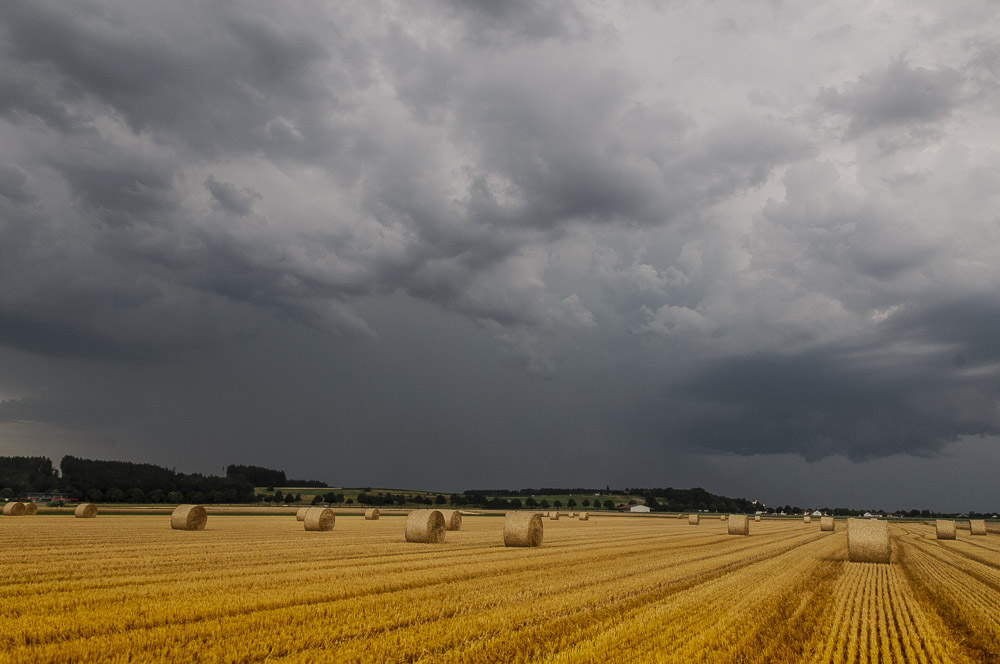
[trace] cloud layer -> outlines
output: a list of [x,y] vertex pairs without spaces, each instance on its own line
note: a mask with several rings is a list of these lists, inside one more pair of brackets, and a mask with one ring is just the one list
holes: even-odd
[[[997,20],[990,4],[899,3],[882,13],[864,3],[822,7],[768,4],[633,3],[624,8],[602,3],[219,3],[198,7],[91,0],[71,3],[10,0],[0,8],[0,341],[17,370],[0,379],[0,426],[28,421],[119,432],[150,457],[164,441],[141,426],[153,401],[176,413],[192,407],[183,387],[213,357],[235,376],[248,351],[307,344],[315,354],[275,359],[242,381],[283,375],[298,405],[260,425],[305,451],[334,434],[341,417],[355,439],[392,449],[408,434],[484,481],[527,485],[534,476],[502,467],[470,438],[524,452],[542,446],[584,449],[577,475],[597,477],[607,443],[663,461],[683,453],[791,454],[814,460],[838,454],[858,461],[901,454],[933,456],[962,437],[1000,434],[998,378],[1000,153],[995,113],[1000,96]],[[428,337],[405,383],[421,395],[378,385],[379,357],[399,357],[402,331],[420,328]],[[315,397],[362,393],[400,409],[407,398],[421,406],[393,426]],[[246,414],[236,406],[198,411],[181,456]],[[467,422],[450,408],[476,379],[493,391]],[[107,386],[114,408],[74,391],[74,371]],[[243,394],[249,405],[274,394],[272,384]],[[534,396],[512,415],[507,390]],[[265,443],[244,432],[254,450]]]

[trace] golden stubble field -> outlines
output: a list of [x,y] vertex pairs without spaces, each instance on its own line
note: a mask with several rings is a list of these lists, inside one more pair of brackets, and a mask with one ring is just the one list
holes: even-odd
[[339,516],[332,532],[305,532],[295,517],[210,516],[206,531],[171,531],[168,517],[102,515],[92,520],[40,515],[0,518],[0,661],[13,663],[74,662],[820,662],[1000,662],[1000,535],[971,537],[966,529],[955,541],[936,541],[933,524],[892,524],[893,562],[889,565],[846,562],[846,522],[838,521],[835,533],[822,533],[818,522],[766,521],[750,524],[750,537],[727,535],[725,522],[705,518],[698,527],[677,519],[600,517],[544,521],[545,542],[537,549],[504,548],[502,541],[503,518],[466,516],[462,530],[448,533],[444,545],[414,544],[403,541],[404,518]]

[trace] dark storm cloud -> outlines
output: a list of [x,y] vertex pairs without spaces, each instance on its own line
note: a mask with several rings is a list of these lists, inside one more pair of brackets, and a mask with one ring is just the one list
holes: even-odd
[[216,203],[223,209],[231,213],[239,215],[246,215],[251,211],[255,201],[261,198],[260,194],[251,188],[238,188],[233,184],[216,180],[213,176],[209,176],[204,183],[206,188],[211,194]]
[[676,386],[669,396],[682,424],[675,435],[705,448],[746,454],[799,452],[809,461],[837,454],[859,461],[896,454],[937,454],[963,434],[1000,435],[1000,415],[994,407],[1000,395],[994,372],[979,376],[956,367],[951,354],[945,351],[890,367],[872,359],[870,353],[830,350],[787,357],[776,355],[733,358],[715,364],[696,379]]
[[[995,435],[996,322],[996,211],[1000,166],[988,127],[997,72],[991,13],[972,23],[941,6],[933,41],[901,19],[874,41],[864,18],[806,7],[763,15],[755,5],[526,2],[164,4],[89,0],[71,3],[13,0],[0,8],[0,344],[63,367],[35,380],[30,360],[0,381],[4,418],[59,423],[125,421],[152,449],[180,431],[207,451],[199,427],[234,445],[241,436],[261,450],[287,429],[302,446],[320,448],[348,420],[351,439],[381,446],[415,438],[424,449],[453,451],[477,468],[517,468],[468,442],[480,437],[511,455],[571,436],[595,467],[613,466],[628,476],[629,449],[665,466],[678,449],[864,458],[940,452],[960,435]],[[66,388],[76,370],[121,394],[154,390],[171,407],[155,432],[141,428],[142,398],[108,410]],[[198,398],[224,407],[193,404],[184,385],[194,375],[214,381]],[[612,463],[604,453],[609,439],[622,448]]]
[[845,114],[850,117],[846,137],[856,137],[879,128],[906,125],[923,125],[935,123],[947,117],[958,103],[963,77],[959,72],[949,68],[928,69],[923,67],[913,67],[902,58],[883,67],[863,75],[855,82],[846,83],[840,90],[828,88],[821,89],[820,101],[828,110]]

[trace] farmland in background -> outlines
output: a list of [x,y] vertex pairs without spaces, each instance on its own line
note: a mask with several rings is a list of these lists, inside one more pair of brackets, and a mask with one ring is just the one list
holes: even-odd
[[1000,536],[972,537],[964,530],[955,541],[937,542],[932,524],[891,523],[892,565],[847,563],[845,522],[832,534],[797,520],[768,520],[751,524],[751,537],[727,536],[724,522],[707,520],[697,527],[677,519],[596,517],[589,521],[544,521],[545,543],[538,549],[503,548],[501,519],[467,516],[462,531],[449,532],[443,545],[406,544],[400,518],[366,522],[359,516],[339,517],[333,532],[307,533],[294,518],[211,517],[205,532],[170,531],[168,517],[102,515],[91,521],[56,515],[0,518],[0,611],[0,659],[6,662],[177,661],[231,662],[398,661],[456,662],[533,661],[568,662],[649,661],[685,662],[864,661],[995,662],[1000,653]]

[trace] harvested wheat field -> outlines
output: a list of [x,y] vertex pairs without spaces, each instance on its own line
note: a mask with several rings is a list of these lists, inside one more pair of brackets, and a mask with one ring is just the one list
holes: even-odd
[[104,515],[93,521],[43,514],[30,519],[4,519],[0,561],[0,661],[16,663],[131,661],[156,662],[869,662],[998,662],[1000,653],[1000,535],[937,541],[934,524],[891,524],[892,564],[847,563],[847,528],[830,533],[803,527],[798,520],[756,522],[748,537],[730,537],[726,522],[707,521],[694,530],[678,519],[593,517],[588,523],[543,520],[544,539],[540,547],[504,547],[504,516],[465,516],[462,527],[437,544],[406,543],[403,517],[366,521],[362,515],[338,517],[335,529],[318,538],[294,520],[274,517],[213,515],[203,531],[172,530],[169,517]]

